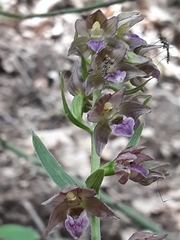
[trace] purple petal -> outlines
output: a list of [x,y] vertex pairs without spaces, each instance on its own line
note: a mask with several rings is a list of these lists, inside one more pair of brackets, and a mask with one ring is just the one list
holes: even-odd
[[99,51],[108,44],[104,43],[106,42],[102,40],[97,41],[93,40],[91,40],[87,42],[87,44],[94,52],[98,52]]
[[76,239],[80,237],[87,228],[89,225],[89,220],[87,216],[85,209],[79,216],[78,218],[73,218],[69,215],[67,215],[67,219],[65,221],[65,226],[67,230],[71,235],[74,239]]
[[130,169],[137,172],[141,174],[145,177],[149,174],[149,170],[148,169],[143,167],[139,165],[133,164],[131,164],[130,167]]
[[128,34],[125,36],[125,40],[127,38],[129,41],[130,49],[132,49],[132,50],[142,45],[146,45],[145,46],[147,45],[146,41],[139,37],[138,35],[134,34]]
[[133,118],[129,117],[127,119],[124,115],[123,120],[121,124],[113,124],[111,125],[112,131],[113,134],[117,135],[121,135],[127,137],[131,137],[133,135],[134,131],[134,125],[135,123]]
[[123,81],[126,76],[126,72],[124,71],[120,72],[122,71],[119,70],[114,73],[109,73],[106,75],[106,79],[109,81],[116,83],[120,83],[123,82]]

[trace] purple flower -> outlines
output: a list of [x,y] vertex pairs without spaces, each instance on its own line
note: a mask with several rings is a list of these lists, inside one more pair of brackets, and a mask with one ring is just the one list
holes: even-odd
[[110,134],[113,133],[116,135],[131,137],[134,132],[134,127],[137,120],[139,116],[144,114],[150,112],[150,108],[144,104],[140,103],[137,97],[130,97],[132,98],[124,97],[125,87],[120,89],[120,90],[113,94],[106,94],[97,99],[92,109],[88,113],[88,119],[90,122],[97,123],[94,130],[95,145],[96,149],[98,155],[100,155],[108,140]]
[[165,178],[166,175],[168,175],[166,169],[168,165],[164,163],[160,163],[153,161],[152,162],[153,158],[141,152],[146,148],[142,146],[132,146],[134,147],[129,147],[125,149],[121,152],[119,154],[115,160],[116,164],[115,169],[115,173],[118,177],[119,178],[119,182],[124,185],[128,180],[129,179],[142,185],[149,185],[160,178]]
[[52,197],[48,200],[42,203],[43,206],[51,202],[55,203],[56,206],[50,217],[46,231],[46,235],[51,233],[58,228],[66,227],[66,228],[75,239],[79,238],[87,228],[89,225],[89,221],[87,216],[87,212],[95,216],[102,218],[118,218],[111,208],[110,208],[104,203],[102,201],[95,197],[96,193],[93,189],[83,188],[79,187],[76,185],[70,185],[72,186],[67,186],[61,189],[60,193]]
[[[116,32],[118,25],[118,18],[114,16],[113,18],[107,19],[105,15],[99,10],[97,10],[97,11],[87,17],[87,19],[85,20],[78,19],[75,24],[76,34],[80,36],[73,41],[68,52],[68,55],[75,54],[79,55],[79,53],[83,54],[84,57],[88,57],[92,52],[92,50],[96,52],[106,45],[106,38],[110,38],[116,34]],[[94,41],[94,43],[92,42],[90,41]],[[99,45],[99,47],[96,46]]]
[[[120,44],[118,48],[114,48],[114,49],[106,47],[92,57],[91,66],[92,71],[91,72],[88,76],[86,80],[86,92],[91,93],[95,90],[100,89],[98,90],[103,90],[104,85],[108,85],[111,83],[120,83],[125,82],[138,77],[145,77],[146,73],[138,68],[135,64],[129,64],[128,59],[132,61],[143,63],[149,61],[149,59],[140,56],[140,57],[135,54],[131,53],[127,51],[125,46]],[[136,58],[133,57],[136,56]],[[132,59],[134,58],[135,60]]]

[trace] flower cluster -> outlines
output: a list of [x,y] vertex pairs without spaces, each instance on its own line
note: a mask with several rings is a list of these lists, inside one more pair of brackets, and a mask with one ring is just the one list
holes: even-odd
[[[136,132],[140,125],[141,116],[150,112],[151,110],[147,104],[151,96],[139,93],[140,90],[144,91],[144,87],[148,81],[154,78],[159,79],[160,73],[156,66],[153,62],[149,55],[150,50],[160,47],[156,45],[150,45],[139,36],[131,32],[130,28],[144,18],[135,12],[125,12],[113,17],[109,19],[99,10],[88,16],[85,20],[78,19],[75,24],[75,38],[68,51],[68,55],[78,55],[81,59],[81,63],[76,62],[73,69],[67,85],[68,90],[74,97],[70,110],[63,96],[63,100],[67,115],[72,122],[83,129],[88,131],[94,139],[96,153],[100,160],[102,152],[108,141],[111,134],[117,136],[132,137]],[[118,218],[112,209],[95,196],[98,192],[104,176],[117,175],[119,183],[124,185],[129,179],[144,185],[148,185],[160,178],[164,178],[167,174],[166,167],[168,166],[155,161],[151,157],[141,152],[146,148],[135,144],[121,151],[115,159],[96,170],[101,170],[97,175],[95,171],[87,178],[92,180],[86,188],[75,185],[67,186],[61,189],[60,193],[51,198],[42,204],[53,202],[56,206],[50,217],[46,232],[47,235],[57,228],[65,227],[75,240],[80,237],[89,224],[88,215],[96,216],[100,218]],[[161,240],[165,239],[166,235],[159,236],[149,233],[145,233],[137,232],[128,239],[133,240],[139,239],[146,240]],[[83,113],[87,114],[87,122],[83,118]],[[99,181],[99,173],[102,173],[101,178]]]
[[[97,123],[94,134],[97,153],[101,155],[102,151],[108,140],[110,133],[129,137],[133,135],[134,131],[138,125],[138,118],[142,115],[150,112],[150,108],[144,104],[144,100],[149,96],[133,96],[130,91],[131,96],[128,96],[129,93],[123,85],[128,82],[137,87],[134,92],[140,90],[144,85],[146,81],[153,77],[158,79],[160,75],[159,71],[148,55],[148,51],[158,47],[155,45],[148,45],[145,40],[134,34],[130,33],[129,29],[135,24],[143,19],[138,13],[122,13],[117,16],[107,19],[102,12],[99,10],[88,16],[86,20],[77,20],[75,24],[76,34],[77,38],[71,44],[68,54],[74,54],[79,55],[82,59],[87,58],[89,62],[87,69],[87,73],[84,77],[79,75],[79,64],[76,64],[69,82],[69,91],[74,95],[80,92],[84,95],[85,103],[89,106],[83,109],[91,109],[88,113],[88,119],[90,122]],[[92,101],[95,91],[98,96],[95,102]],[[114,90],[114,93],[104,93],[110,89]]]

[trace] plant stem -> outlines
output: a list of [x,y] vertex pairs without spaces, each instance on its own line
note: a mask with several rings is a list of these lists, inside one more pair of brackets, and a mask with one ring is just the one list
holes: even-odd
[[[91,137],[91,173],[92,173],[98,169],[99,169],[100,165],[100,157],[97,155],[95,147],[94,139],[94,135],[92,132]],[[91,240],[99,240],[101,239],[100,228],[100,219],[98,217],[92,216],[91,219]],[[97,197],[99,197],[98,195]]]
[[[95,147],[94,132],[94,130],[91,134],[91,173],[95,172],[96,170],[100,168],[100,157],[97,155]],[[92,216],[91,219],[91,240],[99,240],[101,239],[100,226],[100,219],[94,216]],[[93,102],[94,104],[97,98],[98,98],[99,92],[100,91],[95,91],[93,94]],[[97,194],[97,197],[99,197],[99,194]]]
[[91,240],[99,240],[101,239],[100,230],[100,219],[98,217],[92,216],[91,219]]

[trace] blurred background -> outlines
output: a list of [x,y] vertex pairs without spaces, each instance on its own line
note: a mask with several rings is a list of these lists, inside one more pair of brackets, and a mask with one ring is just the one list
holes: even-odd
[[[68,173],[83,180],[89,175],[90,171],[89,163],[90,159],[90,140],[88,134],[74,126],[67,120],[63,111],[60,93],[59,76],[59,71],[63,72],[66,78],[70,76],[75,57],[73,56],[67,57],[67,52],[74,36],[74,24],[77,18],[84,18],[97,9],[92,11],[77,13],[65,14],[52,17],[27,19],[22,21],[16,18],[10,18],[0,15],[0,144],[0,225],[15,224],[32,228],[37,232],[31,240],[37,240],[44,239],[43,235],[53,206],[41,206],[40,204],[59,191],[58,187],[47,175],[35,157],[31,139],[30,129],[32,128]],[[146,124],[140,143],[146,146],[146,153],[152,156],[158,161],[167,162],[171,164],[169,168],[170,175],[166,180],[144,187],[130,181],[124,186],[118,185],[116,177],[104,179],[103,190],[111,196],[114,201],[124,203],[140,212],[154,221],[156,225],[161,227],[168,233],[171,240],[180,240],[180,112],[180,0],[140,0],[114,4],[101,9],[106,16],[110,17],[124,11],[138,11],[144,16],[144,20],[133,27],[132,32],[145,39],[149,44],[153,43],[160,44],[159,35],[165,37],[169,45],[170,60],[167,64],[167,54],[166,49],[161,49],[157,52],[152,52],[152,58],[162,73],[160,81],[152,80],[147,84],[146,93],[154,95],[151,101],[152,112],[145,118]],[[64,9],[86,7],[102,1],[64,0],[0,0],[0,10],[20,14],[42,13]],[[102,240],[127,240],[136,230],[146,230],[143,226],[120,212],[121,221],[102,221]],[[127,145],[127,138],[115,138],[110,141],[103,153],[103,162],[113,159]],[[65,230],[61,230],[48,239],[62,239],[70,237]],[[90,239],[90,229],[80,239]],[[71,101],[72,97],[66,92],[67,102]],[[13,236],[6,240],[17,240]],[[0,240],[3,236],[0,229]]]

